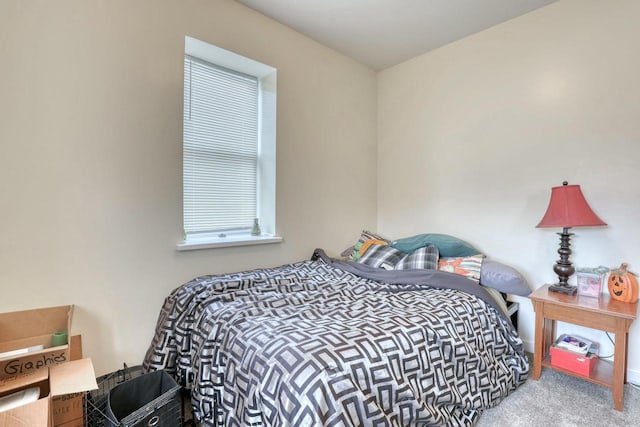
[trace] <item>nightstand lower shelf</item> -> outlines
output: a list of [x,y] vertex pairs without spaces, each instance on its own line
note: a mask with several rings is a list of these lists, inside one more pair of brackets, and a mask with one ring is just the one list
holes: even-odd
[[614,371],[612,362],[602,360],[598,360],[590,376],[587,376],[571,371],[552,365],[549,354],[542,360],[542,366],[566,374],[603,386],[610,388],[613,388]]

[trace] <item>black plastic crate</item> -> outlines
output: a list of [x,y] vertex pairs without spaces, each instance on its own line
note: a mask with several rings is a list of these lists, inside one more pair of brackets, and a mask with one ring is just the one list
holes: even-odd
[[[119,427],[140,426],[173,427],[182,426],[182,404],[181,387],[164,371],[144,373],[141,366],[128,367],[125,365],[123,369],[111,373],[97,378],[98,390],[87,393],[86,404],[87,411],[86,426],[91,427]],[[109,399],[115,392],[115,400],[112,404],[119,405],[114,412]]]

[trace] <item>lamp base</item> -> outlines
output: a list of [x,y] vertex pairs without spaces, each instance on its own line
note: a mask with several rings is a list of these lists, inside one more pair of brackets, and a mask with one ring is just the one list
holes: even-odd
[[552,292],[557,292],[564,293],[570,295],[574,295],[577,291],[577,287],[571,286],[566,286],[559,284],[554,284],[549,286],[549,291]]

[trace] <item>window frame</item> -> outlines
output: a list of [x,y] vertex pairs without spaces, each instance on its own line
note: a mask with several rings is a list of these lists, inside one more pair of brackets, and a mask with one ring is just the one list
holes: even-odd
[[[262,233],[258,236],[252,235],[250,229],[232,230],[217,230],[209,232],[187,234],[184,230],[185,201],[183,196],[183,241],[176,245],[178,251],[233,246],[239,246],[282,242],[282,237],[276,235],[275,211],[276,137],[275,139],[276,120],[277,69],[202,41],[186,36],[185,41],[185,55],[211,64],[216,67],[255,77],[258,81],[259,88],[258,129],[258,157],[256,199],[257,215]],[[182,151],[184,160],[184,146]],[[183,181],[185,176],[183,171]]]

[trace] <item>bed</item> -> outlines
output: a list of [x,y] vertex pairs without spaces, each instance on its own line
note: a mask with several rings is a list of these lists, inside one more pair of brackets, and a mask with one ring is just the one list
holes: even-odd
[[159,316],[154,337],[142,364],[146,371],[165,369],[190,391],[193,415],[201,424],[209,426],[301,426],[324,425],[338,426],[475,425],[484,409],[495,406],[527,379],[529,366],[520,337],[494,296],[476,282],[462,275],[431,269],[387,270],[362,263],[331,258],[318,248],[311,259],[274,268],[259,269],[231,274],[198,277],[174,290],[165,300]]

